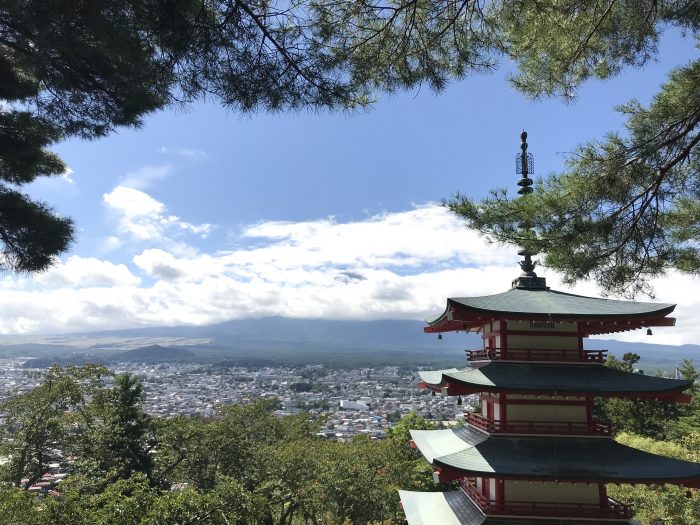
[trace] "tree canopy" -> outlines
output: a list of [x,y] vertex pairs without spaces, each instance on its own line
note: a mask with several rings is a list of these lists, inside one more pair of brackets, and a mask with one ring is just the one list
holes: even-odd
[[[580,84],[590,78],[606,79],[629,67],[640,67],[654,56],[661,31],[670,25],[696,35],[700,24],[700,8],[691,0],[405,0],[373,1],[111,0],[6,0],[0,7],[0,232],[1,269],[30,272],[44,270],[74,240],[73,222],[20,192],[21,186],[39,177],[63,174],[67,166],[48,148],[71,135],[90,139],[104,136],[120,126],[139,126],[145,114],[173,104],[186,104],[202,97],[211,98],[236,111],[355,108],[370,105],[374,94],[426,85],[440,91],[450,80],[492,69],[503,56],[515,61],[519,71],[510,80],[529,97],[556,96],[572,98]],[[480,203],[458,195],[449,205],[473,227],[501,241],[523,244],[546,254],[545,263],[564,272],[569,281],[593,276],[609,291],[625,290],[636,279],[656,275],[671,267],[695,273],[700,267],[700,254],[693,239],[699,225],[696,195],[698,124],[700,118],[697,62],[678,68],[648,108],[633,102],[620,109],[628,115],[628,133],[583,146],[570,160],[568,171],[545,180],[527,199],[510,200],[503,191]],[[523,240],[513,221],[525,215],[537,232]]]
[[[160,525],[195,523],[207,525],[282,525],[319,524],[395,525],[404,522],[397,489],[429,491],[455,489],[454,483],[434,484],[431,467],[418,450],[408,447],[409,430],[437,428],[415,413],[407,414],[388,432],[386,439],[374,440],[361,434],[341,443],[317,436],[322,420],[306,413],[280,418],[274,415],[278,400],[260,399],[249,404],[218,406],[215,417],[162,417],[145,415],[142,404],[143,387],[134,375],[114,375],[103,368],[90,365],[82,368],[52,368],[37,376],[38,386],[1,403],[0,452],[5,459],[0,466],[0,523],[24,524],[93,523]],[[697,462],[700,458],[700,403],[678,406],[648,401],[637,402],[599,398],[598,415],[616,424],[618,442],[652,453]],[[700,491],[673,485],[609,485],[610,496],[634,505],[638,522],[649,525],[662,521],[676,525],[700,525]],[[605,364],[617,369],[634,373],[640,356],[630,352]],[[45,481],[57,463],[63,477],[38,498],[31,485]],[[678,371],[687,379],[697,379],[698,373],[691,361],[683,361]],[[696,394],[697,384],[689,392]]]
[[[652,293],[647,281],[672,269],[697,275],[700,270],[700,247],[696,240],[700,225],[698,192],[700,125],[700,61],[696,60],[674,69],[660,91],[647,106],[633,100],[617,108],[627,119],[624,133],[612,132],[603,139],[582,145],[568,157],[566,170],[540,179],[533,193],[512,199],[504,188],[493,190],[490,197],[480,201],[458,194],[446,204],[472,227],[497,241],[515,244],[544,255],[542,263],[563,273],[566,283],[593,278],[605,292],[633,296],[639,292]],[[590,78],[606,79],[627,67],[641,67],[654,57],[662,29],[675,27],[698,38],[700,11],[697,3],[665,1],[611,1],[599,2],[551,1],[545,2],[509,2],[513,11],[503,10],[502,27],[507,35],[505,50],[518,64],[519,73],[512,78],[514,85],[530,97],[551,96],[573,97],[580,83]],[[518,227],[525,222],[532,230]]]
[[[344,443],[317,437],[322,420],[305,413],[278,419],[273,413],[279,401],[268,399],[245,404],[219,406],[215,417],[185,417],[161,418],[143,413],[141,383],[134,375],[113,375],[101,367],[89,366],[81,368],[52,368],[43,374],[37,387],[0,404],[0,412],[6,415],[0,428],[0,453],[7,459],[0,466],[0,523],[26,524],[63,523],[90,524],[98,523],[151,525],[197,523],[212,525],[253,525],[344,524],[390,524],[403,522],[397,488],[436,490],[430,466],[417,451],[408,446],[408,428],[432,428],[429,422],[414,414],[405,417],[384,441],[358,436]],[[50,464],[58,464],[66,476],[39,500],[30,487],[49,474]]]

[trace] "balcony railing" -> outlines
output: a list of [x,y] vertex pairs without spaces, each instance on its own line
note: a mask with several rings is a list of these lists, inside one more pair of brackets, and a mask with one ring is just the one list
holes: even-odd
[[573,435],[584,435],[611,436],[615,433],[611,424],[596,422],[591,423],[583,422],[537,421],[509,421],[505,423],[495,420],[487,418],[475,413],[468,413],[467,419],[468,423],[479,429],[489,433],[516,434]]
[[461,482],[462,489],[469,497],[486,515],[499,516],[555,517],[581,518],[628,519],[632,517],[632,508],[609,497],[604,504],[592,504],[557,502],[500,501],[489,500],[477,489],[474,478],[467,478]]
[[505,353],[499,348],[493,349],[466,350],[469,361],[483,361],[498,360],[521,361],[558,362],[572,362],[601,363],[605,361],[608,350],[583,350],[581,351],[573,349],[536,349],[508,348]]

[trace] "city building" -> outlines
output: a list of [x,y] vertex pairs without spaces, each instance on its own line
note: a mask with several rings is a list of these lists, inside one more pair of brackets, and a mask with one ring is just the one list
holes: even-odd
[[[457,331],[482,333],[483,348],[468,352],[468,367],[420,373],[423,388],[449,396],[480,395],[481,411],[467,414],[465,427],[442,430],[411,431],[412,446],[417,447],[433,468],[436,482],[458,481],[459,490],[428,493],[402,491],[400,495],[409,525],[505,525],[566,524],[609,525],[631,522],[631,508],[608,497],[606,487],[610,483],[651,484],[669,483],[700,488],[700,464],[672,459],[640,451],[616,442],[610,425],[593,417],[594,398],[652,399],[670,403],[690,402],[685,392],[692,382],[624,372],[604,366],[606,350],[584,350],[583,339],[591,335],[674,325],[675,319],[669,317],[676,305],[591,298],[551,290],[534,271],[533,254],[523,249],[522,273],[508,291],[490,296],[449,298],[444,313],[427,322],[426,333]],[[532,161],[523,131],[522,154],[518,155],[521,195],[531,192]]]

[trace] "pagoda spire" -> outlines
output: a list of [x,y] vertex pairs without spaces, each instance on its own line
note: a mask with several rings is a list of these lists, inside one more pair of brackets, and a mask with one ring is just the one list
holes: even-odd
[[[516,155],[516,174],[522,175],[521,179],[517,183],[520,188],[517,193],[522,197],[533,192],[533,180],[528,176],[534,173],[534,159],[532,154],[527,152],[528,147],[527,140],[527,133],[524,129],[521,134],[521,153]],[[534,270],[537,263],[531,259],[535,253],[525,247],[518,250],[518,255],[523,256],[523,260],[519,262],[522,272],[512,283],[513,288],[542,289],[546,289],[546,283],[545,278],[538,277]],[[528,221],[523,221],[519,223],[520,233],[525,235],[531,230],[531,226]]]

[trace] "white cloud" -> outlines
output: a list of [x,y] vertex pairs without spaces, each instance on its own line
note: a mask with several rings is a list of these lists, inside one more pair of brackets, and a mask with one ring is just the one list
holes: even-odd
[[12,276],[8,276],[0,282],[0,289],[4,293],[14,290],[40,292],[68,288],[74,289],[83,288],[104,288],[108,293],[112,288],[137,286],[141,283],[141,279],[133,274],[126,265],[113,263],[95,258],[85,258],[77,256],[69,256],[65,261],[61,261],[46,271],[31,278]]
[[138,189],[145,189],[150,187],[155,183],[171,176],[174,170],[173,166],[169,164],[162,164],[160,165],[149,165],[143,166],[136,170],[129,172],[121,178],[120,186]]
[[95,258],[84,258],[76,256],[70,256],[67,260],[56,265],[38,276],[32,281],[34,285],[43,288],[60,288],[69,287],[74,288],[79,287],[83,288],[90,287],[126,287],[139,285],[141,280],[130,272],[125,264],[115,264],[109,261],[100,260]]
[[60,176],[64,181],[70,184],[75,184],[75,180],[70,176],[74,173],[74,171],[70,166],[66,166],[66,168],[62,174]]
[[493,245],[487,250],[485,241],[472,231],[466,229],[458,219],[441,207],[435,206],[422,206],[409,211],[379,215],[360,222],[338,223],[331,219],[296,223],[276,222],[266,222],[245,229],[242,237],[261,238],[271,241],[267,246],[254,250],[242,251],[232,255],[237,263],[265,260],[281,266],[319,265],[326,264],[366,266],[372,267],[395,266],[415,267],[427,264],[445,263],[452,267],[465,265],[508,264],[513,263],[513,250]]
[[[264,222],[242,229],[239,247],[212,253],[181,249],[171,238],[179,233],[202,233],[206,225],[192,225],[168,214],[164,204],[134,188],[119,187],[105,196],[105,201],[118,218],[119,232],[146,245],[133,257],[131,268],[95,259],[70,258],[59,268],[33,280],[10,278],[0,281],[0,332],[48,332],[115,328],[148,325],[208,324],[231,319],[274,315],[334,319],[420,318],[441,311],[448,296],[481,295],[505,291],[518,273],[516,249],[489,245],[442,207],[431,205],[394,213],[387,213],[352,222],[340,222],[333,219],[299,222]],[[658,301],[678,303],[678,328],[655,329],[654,343],[700,342],[700,326],[694,313],[700,306],[697,279],[674,274],[657,285]],[[552,287],[564,290],[556,273],[542,269]],[[580,285],[572,292],[599,295],[591,285]],[[651,342],[640,330],[623,337]]]
[[114,251],[124,246],[124,242],[121,238],[114,236],[109,236],[101,242],[99,250],[102,255],[109,252]]
[[182,220],[177,216],[168,214],[165,205],[139,189],[122,186],[118,186],[109,193],[103,194],[103,200],[115,217],[117,221],[118,236],[110,236],[103,245],[104,250],[115,249],[121,246],[125,238],[135,242],[166,246],[179,253],[197,251],[177,238],[183,233],[193,234],[203,238],[207,237],[214,227],[210,224],[192,224]]
[[159,215],[163,213],[165,209],[164,204],[156,200],[146,193],[130,187],[118,186],[111,192],[103,195],[105,202],[113,209],[117,211],[124,216],[130,218],[136,218],[145,217],[153,215]]

